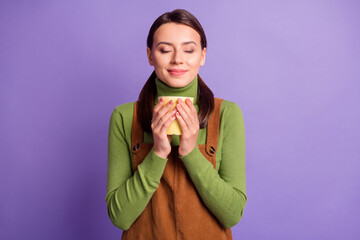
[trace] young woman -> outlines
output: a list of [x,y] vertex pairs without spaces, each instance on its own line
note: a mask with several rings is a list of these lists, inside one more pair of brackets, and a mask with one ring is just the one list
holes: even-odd
[[[147,54],[150,65],[154,66],[154,70],[140,93],[138,101],[121,105],[115,108],[110,119],[108,146],[108,176],[106,201],[109,216],[114,225],[123,230],[122,239],[168,239],[233,239],[230,228],[240,221],[247,200],[245,182],[245,136],[242,112],[235,103],[216,98],[198,74],[199,69],[205,62],[207,41],[203,28],[195,17],[185,10],[178,9],[164,14],[157,18],[150,29],[147,41]],[[181,129],[181,135],[166,135],[171,122],[177,120]],[[166,104],[163,96],[186,96],[186,100],[171,101]],[[193,104],[189,99],[193,97]]]

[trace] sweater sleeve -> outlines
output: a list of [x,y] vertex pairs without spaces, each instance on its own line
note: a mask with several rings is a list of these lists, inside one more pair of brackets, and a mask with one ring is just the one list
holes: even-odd
[[198,147],[195,147],[188,155],[181,157],[188,172],[198,192],[205,204],[208,208],[227,229],[237,224],[241,219],[247,199],[246,193],[245,174],[245,134],[243,116],[241,110],[235,103],[229,102],[221,115],[219,142],[221,141],[221,156],[218,156],[219,148],[217,151],[217,162],[220,158],[220,164],[219,171],[213,168],[213,165],[203,156]]
[[157,188],[164,170],[167,160],[159,157],[152,149],[134,173],[132,170],[132,158],[129,146],[131,146],[131,138],[126,136],[125,129],[130,128],[129,123],[125,121],[124,115],[127,114],[121,112],[121,105],[113,110],[110,120],[108,140],[108,160],[107,183],[107,193],[105,198],[107,205],[108,214],[113,224],[123,230],[129,229],[132,224],[143,211]]

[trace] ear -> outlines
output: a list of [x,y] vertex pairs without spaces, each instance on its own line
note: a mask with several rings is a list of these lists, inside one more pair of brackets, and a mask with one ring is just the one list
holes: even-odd
[[152,58],[152,53],[150,48],[148,46],[147,48],[147,54],[149,63],[151,66],[155,66],[154,65]]
[[203,66],[205,64],[206,54],[206,49],[205,47],[202,51],[201,55],[201,59],[200,66]]

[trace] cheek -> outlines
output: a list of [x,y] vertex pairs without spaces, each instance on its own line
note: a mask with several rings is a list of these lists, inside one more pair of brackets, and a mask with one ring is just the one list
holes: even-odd
[[188,59],[188,64],[194,68],[196,68],[200,67],[201,60],[201,56],[200,55],[196,55],[198,56],[195,56],[190,59]]
[[168,60],[166,56],[160,55],[155,55],[153,59],[154,63],[154,65],[156,68],[160,68],[165,67],[168,62]]

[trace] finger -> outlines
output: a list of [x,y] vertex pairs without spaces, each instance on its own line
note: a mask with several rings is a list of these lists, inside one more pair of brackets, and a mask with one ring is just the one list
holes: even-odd
[[158,125],[160,120],[161,120],[162,116],[163,118],[164,116],[168,111],[169,113],[169,111],[174,104],[174,101],[172,100],[171,99],[168,103],[156,112],[154,112],[154,116],[155,114],[153,121],[151,121],[155,124],[153,125]]
[[187,125],[183,118],[178,111],[175,115],[176,116],[176,120],[177,119],[183,134],[186,134],[189,130]]
[[188,128],[189,128],[193,125],[193,121],[192,120],[184,108],[183,109],[183,104],[178,104],[177,107],[177,109],[184,122],[185,122]]
[[[156,124],[155,126],[154,124],[154,128],[155,132],[157,130],[161,132],[163,131],[162,129],[164,125],[165,124],[166,124],[170,117],[171,118],[176,113],[176,109],[174,107],[174,109],[168,112],[162,116]],[[170,121],[169,126],[171,123]]]
[[192,101],[191,101],[188,97],[185,101],[186,104],[192,112],[196,112],[197,114],[197,111]]
[[152,122],[154,121],[156,114],[163,106],[165,102],[165,98],[163,97],[161,97],[160,101],[157,103],[153,110]]
[[185,101],[185,102],[181,99],[179,99],[179,103],[191,120],[191,121],[195,123],[198,122],[197,111],[196,109],[189,98],[188,97]]
[[188,110],[190,111],[187,112],[189,116],[192,120],[193,123],[198,123],[198,116],[197,111],[194,105],[190,99],[188,97],[185,101],[185,103],[188,107]]
[[179,98],[178,100],[178,104],[180,104],[183,108],[185,110],[188,112],[190,112],[190,107],[186,104],[188,103],[184,102],[185,101]]
[[[166,134],[167,130],[168,129],[170,125],[175,119],[176,117],[174,112],[166,121],[162,126],[160,131],[164,134]],[[171,138],[170,139],[171,141]]]
[[170,111],[171,113],[170,109],[172,108],[173,104],[173,100],[172,100],[168,102],[164,107],[159,110],[155,119],[155,123],[156,125],[160,124],[161,125],[167,120],[168,116],[167,116]]
[[157,111],[163,106],[165,102],[165,98],[163,97],[162,96],[154,108],[153,111]]

